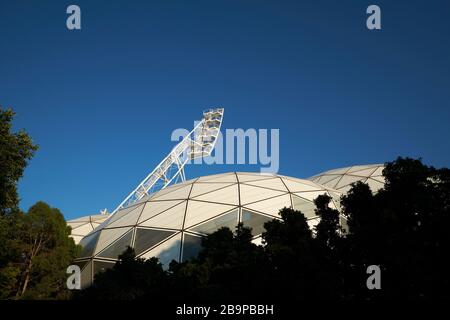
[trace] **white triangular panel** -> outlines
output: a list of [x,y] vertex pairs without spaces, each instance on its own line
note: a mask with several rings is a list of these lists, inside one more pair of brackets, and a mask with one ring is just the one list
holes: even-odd
[[359,166],[354,166],[350,167],[348,171],[347,170],[347,174],[352,173],[369,170],[375,171],[376,167],[376,165],[357,165]]
[[111,245],[109,245],[104,249],[97,254],[96,256],[106,258],[115,259],[121,254],[124,252],[127,246],[131,246],[131,242],[133,235],[133,230],[131,229],[123,235],[111,242]]
[[195,183],[191,192],[190,197],[190,198],[194,198],[198,196],[206,193],[211,192],[225,188],[225,187],[233,185],[232,183]]
[[142,226],[158,228],[181,229],[183,225],[184,218],[186,209],[186,203],[184,200],[183,202],[147,220],[140,223],[139,226]]
[[152,202],[154,200],[162,201],[160,200],[172,200],[183,199],[187,199],[191,190],[192,186],[190,183],[189,185],[179,188],[171,192],[161,195],[156,195],[152,198]]
[[320,177],[315,181],[320,184],[325,184],[327,185],[332,181],[342,176],[340,175],[324,175]]
[[111,217],[106,221],[107,223],[105,224],[109,225],[114,222],[120,219],[125,216],[129,213],[135,210],[141,210],[144,204],[140,203],[142,204],[132,206],[127,208],[122,209],[118,211],[113,215],[109,216]]
[[239,209],[236,209],[229,212],[219,216],[211,219],[205,222],[188,229],[189,231],[196,232],[204,234],[209,234],[217,230],[222,227],[227,227],[231,229],[229,230],[234,230],[239,221]]
[[157,257],[162,265],[163,265],[164,269],[167,269],[171,261],[174,260],[179,261],[180,257],[181,247],[181,240],[182,232],[174,236],[168,240],[162,243],[156,247],[140,256],[140,258],[148,259],[153,257]]
[[308,183],[303,181],[296,181],[289,179],[284,178],[283,181],[286,185],[290,192],[291,192],[314,191],[323,189],[324,188],[312,182]]
[[245,206],[245,208],[258,211],[264,213],[275,216],[279,216],[279,212],[282,208],[287,207],[291,207],[291,199],[289,194],[285,195],[266,200],[250,204]]
[[336,186],[342,176],[336,176],[335,178],[331,180],[326,183],[323,184],[329,188],[336,188]]
[[225,212],[229,211],[237,207],[235,206],[212,203],[200,202],[202,201],[189,200],[188,205],[185,222],[185,228],[189,228],[190,226],[194,225]]
[[372,173],[373,174],[376,169],[377,168],[373,167],[371,168],[362,170],[354,171],[351,172],[351,175],[361,176],[365,177],[369,177]]
[[146,203],[144,208],[139,219],[138,224],[156,215],[177,205],[184,202],[185,204],[185,201],[181,200],[175,200],[171,201],[151,201]]
[[239,194],[238,190],[239,190],[238,184],[235,184],[228,187],[212,192],[204,194],[200,196],[194,198],[194,200],[199,200],[211,202],[215,202],[233,205],[239,205]]
[[294,194],[299,196],[310,201],[314,201],[319,195],[324,195],[324,194],[329,196],[329,194],[325,191],[314,191],[312,192],[300,192],[294,193]]
[[381,176],[383,175],[383,171],[385,167],[384,166],[380,166],[382,167],[377,168],[375,172],[371,175],[374,176]]
[[315,212],[316,208],[315,204],[311,201],[306,200],[297,196],[293,195],[292,198],[294,209],[299,211],[303,213],[303,215],[307,218],[311,218],[316,216]]
[[145,206],[141,205],[136,208],[136,209],[131,211],[126,215],[119,219],[113,222],[108,224],[108,228],[120,227],[131,226],[136,225],[144,207]]
[[94,229],[89,222],[79,227],[72,230],[72,234],[77,235],[86,235]]
[[152,201],[157,197],[159,197],[165,195],[174,191],[180,189],[189,185],[192,185],[193,182],[187,183],[186,181],[185,183],[181,183],[173,185],[170,186],[164,189],[158,191],[154,193],[149,196],[143,198],[143,199]]
[[347,186],[358,181],[363,181],[363,182],[367,179],[355,176],[343,175],[338,184],[336,185],[336,189],[339,189],[345,186]]
[[273,178],[275,179],[270,179],[259,181],[252,181],[245,183],[249,185],[262,187],[267,188],[274,189],[279,191],[288,192],[288,191],[286,187],[280,178]]
[[105,248],[131,229],[132,228],[117,228],[115,229],[103,229],[101,232],[94,254],[96,254],[103,250]]
[[241,204],[244,205],[254,202],[266,199],[271,197],[275,197],[283,194],[286,193],[286,192],[267,189],[259,187],[256,187],[244,184],[240,184],[240,190]]

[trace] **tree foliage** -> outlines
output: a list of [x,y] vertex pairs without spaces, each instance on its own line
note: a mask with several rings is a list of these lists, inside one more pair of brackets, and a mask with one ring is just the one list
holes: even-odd
[[23,131],[12,133],[12,122],[14,115],[13,110],[4,110],[0,108],[0,299],[60,299],[69,297],[69,293],[66,287],[66,277],[65,270],[75,257],[78,249],[69,237],[70,231],[62,215],[58,209],[52,208],[43,202],[39,202],[32,206],[26,214],[18,208],[19,198],[17,191],[17,182],[22,177],[25,168],[37,149],[28,134]]
[[[359,266],[359,270],[354,269],[352,278],[357,278],[357,274],[363,272],[368,265],[375,264],[381,266],[383,277],[383,289],[376,294],[378,298],[394,299],[403,298],[424,298],[449,297],[447,289],[450,283],[446,275],[446,257],[450,249],[450,238],[447,231],[450,221],[450,171],[446,169],[437,169],[423,165],[420,160],[398,158],[395,162],[387,164],[383,173],[386,179],[386,186],[373,196],[367,186],[361,183],[355,184],[349,194],[343,198],[344,213],[348,218],[350,232],[344,244],[349,253],[346,257],[348,265]],[[368,291],[361,285],[355,287],[354,296],[373,298],[374,294]]]
[[115,264],[113,268],[97,274],[94,285],[83,291],[82,294],[77,294],[75,298],[82,299],[121,300],[128,300],[158,298],[163,296],[167,293],[168,285],[168,279],[157,258],[153,258],[146,260],[135,257],[134,249],[128,247],[126,251],[119,257],[119,262]]
[[12,133],[12,123],[15,113],[10,109],[4,111],[0,105],[0,217],[17,208],[19,201],[16,184],[22,176],[27,163],[33,156],[38,147],[33,144],[31,137],[26,132],[22,130],[16,133]]
[[0,269],[1,291],[2,298],[19,299],[60,299],[69,297],[69,293],[66,289],[66,270],[78,253],[78,248],[70,237],[70,230],[65,221],[63,216],[58,209],[53,208],[42,202],[37,202],[26,214],[18,212],[4,219],[10,221],[9,232],[6,242],[7,256]]

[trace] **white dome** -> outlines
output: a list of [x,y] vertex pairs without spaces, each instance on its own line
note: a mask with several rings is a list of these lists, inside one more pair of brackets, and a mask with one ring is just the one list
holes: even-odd
[[350,189],[352,184],[360,181],[368,184],[374,194],[380,189],[384,187],[385,180],[382,174],[384,168],[384,164],[374,164],[372,165],[363,165],[348,167],[327,171],[314,176],[308,179],[309,180],[330,188],[335,189],[343,193],[347,193]]
[[67,221],[67,225],[71,227],[72,231],[71,232],[71,236],[76,244],[77,244],[81,241],[83,237],[90,233],[102,223],[110,217],[109,215],[105,214],[99,214],[95,215],[87,216]]
[[322,194],[327,194],[334,199],[329,206],[336,208],[340,193],[311,181],[276,175],[270,175],[255,173],[226,173],[202,177],[168,187],[145,198],[132,206],[118,211],[96,229],[81,240],[82,251],[77,262],[83,269],[82,273],[83,285],[89,285],[94,274],[100,270],[113,266],[117,259],[127,246],[133,247],[137,256],[143,258],[158,257],[163,265],[167,266],[172,260],[184,261],[196,255],[200,248],[201,236],[211,233],[222,227],[233,229],[240,222],[252,228],[255,242],[259,242],[264,223],[275,218],[279,218],[279,210],[285,207],[291,207],[302,212],[307,218],[311,226],[318,223],[313,200]]

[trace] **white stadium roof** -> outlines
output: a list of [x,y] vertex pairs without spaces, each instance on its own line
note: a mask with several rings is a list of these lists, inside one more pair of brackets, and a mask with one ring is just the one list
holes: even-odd
[[376,192],[384,186],[385,180],[382,174],[384,168],[384,164],[376,164],[372,165],[364,165],[354,166],[331,170],[314,176],[308,179],[330,188],[332,188],[344,193],[348,192],[352,184],[360,181],[368,184],[372,191],[372,192]]
[[163,265],[167,266],[172,260],[184,261],[196,255],[200,249],[201,237],[222,227],[233,229],[240,222],[252,229],[255,242],[259,242],[264,223],[275,218],[279,218],[279,210],[285,207],[291,207],[302,212],[307,218],[311,227],[318,223],[313,200],[323,193],[332,197],[331,207],[338,208],[340,192],[311,181],[278,175],[239,172],[221,174],[202,177],[168,187],[145,198],[131,206],[120,210],[83,238],[80,243],[83,249],[77,262],[82,268],[82,285],[87,287],[92,281],[93,275],[103,269],[113,266],[117,259],[127,246],[133,247],[138,257],[145,258],[158,257]]
[[86,216],[68,221],[67,223],[72,229],[71,233],[71,237],[74,239],[75,243],[79,243],[83,237],[90,233],[102,223],[110,217],[106,214],[99,214],[97,215]]

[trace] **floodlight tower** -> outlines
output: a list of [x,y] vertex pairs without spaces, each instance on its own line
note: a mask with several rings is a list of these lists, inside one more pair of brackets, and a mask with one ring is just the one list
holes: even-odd
[[72,229],[72,236],[77,244],[85,236],[90,233],[119,210],[135,203],[147,195],[165,188],[173,183],[186,180],[184,170],[185,165],[191,160],[210,155],[216,143],[221,127],[224,112],[224,108],[217,108],[204,111],[202,120],[196,123],[194,128],[190,133],[185,136],[159,164],[120,204],[110,215],[106,209],[102,210],[100,215],[87,216],[72,220],[66,222]]
[[135,203],[144,197],[165,188],[171,184],[186,180],[184,170],[185,165],[190,161],[196,158],[206,157],[210,155],[216,143],[220,130],[224,113],[224,108],[215,108],[203,112],[203,118],[197,123],[192,131],[179,143],[174,148],[140,184],[122,201],[112,213],[113,214],[119,210]]

